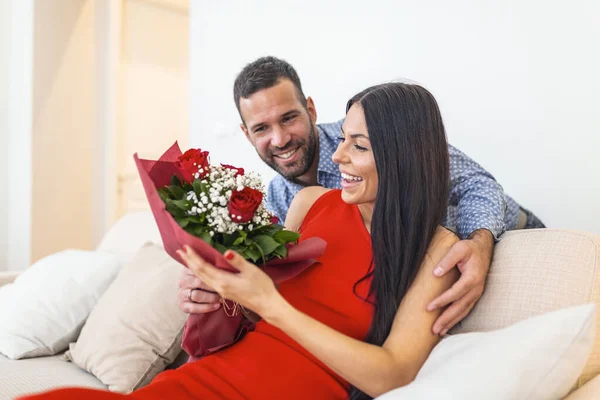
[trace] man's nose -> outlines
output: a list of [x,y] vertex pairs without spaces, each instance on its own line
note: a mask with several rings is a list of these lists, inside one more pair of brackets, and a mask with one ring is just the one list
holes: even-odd
[[281,127],[277,127],[273,129],[273,134],[271,140],[271,145],[278,148],[284,148],[289,142],[292,136],[288,134],[285,129],[282,129]]

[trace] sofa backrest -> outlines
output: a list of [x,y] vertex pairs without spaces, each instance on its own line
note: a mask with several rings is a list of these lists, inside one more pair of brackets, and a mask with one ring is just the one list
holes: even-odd
[[150,211],[138,211],[140,212],[129,213],[124,216],[113,225],[105,235],[96,250],[109,252],[123,256],[125,261],[131,260],[141,246],[148,242],[152,242],[158,245],[162,246],[162,242],[155,219]]
[[596,337],[593,351],[576,386],[580,386],[600,373],[600,236],[582,232],[553,229],[537,229],[506,232],[496,246],[484,293],[472,311],[451,333],[462,333],[500,329],[533,316],[563,308],[586,303],[595,303],[598,311],[596,317]]

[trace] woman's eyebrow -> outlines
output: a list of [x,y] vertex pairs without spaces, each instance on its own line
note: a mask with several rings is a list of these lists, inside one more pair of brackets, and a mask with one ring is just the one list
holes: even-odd
[[[359,138],[361,137],[366,139],[369,140],[369,137],[363,134],[359,133],[355,133],[348,135],[353,139]],[[343,127],[341,127],[341,130],[344,135],[347,134],[344,131]]]

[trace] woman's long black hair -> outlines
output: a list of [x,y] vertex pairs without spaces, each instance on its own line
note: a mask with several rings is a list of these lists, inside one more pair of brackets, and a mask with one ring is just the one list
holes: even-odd
[[[372,275],[370,291],[375,300],[374,314],[365,342],[381,346],[388,336],[399,305],[414,280],[426,254],[429,245],[446,212],[449,184],[449,157],[446,136],[440,112],[436,101],[429,91],[418,85],[401,83],[388,83],[369,88],[357,94],[347,104],[347,111],[355,104],[363,109],[379,181],[371,225],[371,236],[374,267],[366,278]],[[350,399],[355,400],[371,398],[353,386],[350,393]]]

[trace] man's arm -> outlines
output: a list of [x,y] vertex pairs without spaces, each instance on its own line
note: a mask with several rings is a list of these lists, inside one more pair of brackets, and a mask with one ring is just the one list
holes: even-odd
[[449,208],[446,222],[450,225],[455,225],[462,240],[454,245],[434,270],[434,274],[440,277],[457,267],[461,273],[461,277],[452,287],[430,303],[427,309],[431,311],[448,306],[431,328],[435,334],[445,335],[452,327],[466,317],[482,295],[492,258],[494,245],[505,228],[506,199],[502,188],[491,175],[478,164],[456,148],[449,145],[451,185],[449,200]]
[[447,221],[456,224],[457,232],[461,239],[465,239],[478,229],[486,229],[491,232],[496,241],[505,230],[506,198],[502,187],[489,172],[484,169],[476,162],[454,147],[449,144],[450,162],[450,184],[449,207],[456,207],[455,221]]

